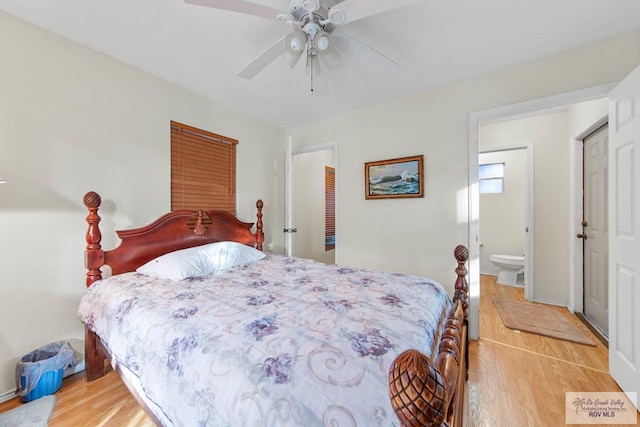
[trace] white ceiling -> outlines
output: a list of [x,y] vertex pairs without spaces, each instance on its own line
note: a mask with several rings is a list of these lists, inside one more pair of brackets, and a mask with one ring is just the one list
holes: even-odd
[[[640,30],[640,0],[424,0],[345,25],[342,30],[401,64],[400,71],[391,75],[367,68],[352,58],[344,57],[340,65],[329,72],[329,96],[312,98],[309,93],[309,83],[302,59],[293,70],[280,57],[250,81],[235,74],[261,52],[290,31],[290,26],[262,18],[187,4],[179,0],[0,0],[0,9],[124,62],[265,121],[287,128],[339,114],[365,106],[435,88],[610,38]],[[287,11],[290,0],[253,0],[258,3]]]

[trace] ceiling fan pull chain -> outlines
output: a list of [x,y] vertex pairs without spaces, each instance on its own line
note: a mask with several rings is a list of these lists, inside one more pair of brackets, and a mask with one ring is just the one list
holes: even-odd
[[313,97],[314,91],[313,85],[314,81],[314,67],[313,60],[314,62],[314,57],[313,55],[309,55],[310,69],[310,93]]

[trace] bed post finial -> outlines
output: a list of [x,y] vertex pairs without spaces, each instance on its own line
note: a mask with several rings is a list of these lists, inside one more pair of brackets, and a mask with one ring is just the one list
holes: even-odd
[[465,263],[468,259],[468,249],[461,245],[455,248],[454,254],[458,264],[456,269],[457,277],[455,288],[454,303],[448,311],[437,352],[434,361],[415,349],[405,350],[393,361],[389,371],[389,396],[395,413],[403,427],[413,427],[456,426],[462,424],[462,414],[458,412],[462,409],[464,397],[464,380],[466,380],[467,352],[467,340],[464,308],[467,300],[466,270]]
[[264,205],[262,200],[258,199],[256,203],[257,212],[256,235],[256,248],[261,251],[263,250],[264,234],[263,229],[263,225],[262,216],[263,218],[262,210]]
[[86,285],[87,287],[96,281],[102,279],[100,267],[104,264],[104,253],[101,247],[101,232],[99,228],[99,223],[101,219],[97,212],[101,203],[101,196],[97,193],[92,191],[85,194],[83,201],[89,212],[86,218],[88,225],[88,229],[86,235],[85,266],[88,270],[86,276]]

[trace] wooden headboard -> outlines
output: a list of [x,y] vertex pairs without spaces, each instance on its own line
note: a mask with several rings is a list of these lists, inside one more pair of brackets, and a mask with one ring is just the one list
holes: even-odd
[[117,248],[105,252],[101,246],[101,232],[99,227],[100,217],[97,213],[101,203],[101,196],[95,192],[88,192],[82,201],[90,212],[86,219],[89,227],[86,236],[87,245],[85,253],[85,262],[87,271],[87,286],[102,278],[100,268],[104,265],[110,265],[113,275],[132,271],[149,261],[159,256],[173,251],[220,241],[233,241],[242,243],[262,250],[264,238],[262,219],[263,202],[259,199],[256,204],[257,210],[256,234],[251,231],[254,224],[242,222],[228,212],[211,210],[198,212],[183,210],[169,212],[148,225],[137,229],[115,231],[122,242]]

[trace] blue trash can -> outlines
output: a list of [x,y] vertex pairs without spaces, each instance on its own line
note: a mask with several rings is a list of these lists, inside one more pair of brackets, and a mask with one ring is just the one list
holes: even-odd
[[53,393],[59,390],[61,386],[65,367],[66,368],[74,366],[76,362],[74,350],[68,342],[61,341],[48,344],[35,350],[24,356],[19,360],[16,366],[16,394],[21,396],[23,402],[28,402]]

